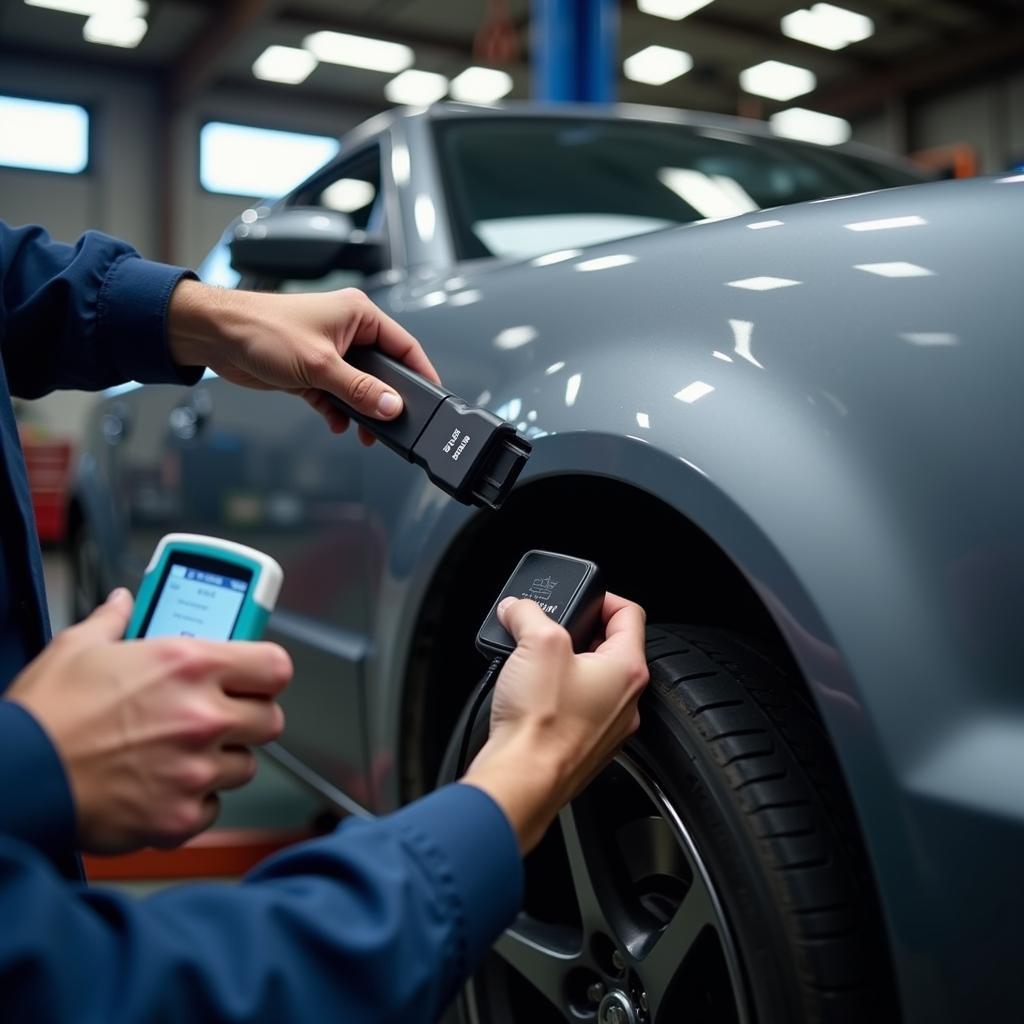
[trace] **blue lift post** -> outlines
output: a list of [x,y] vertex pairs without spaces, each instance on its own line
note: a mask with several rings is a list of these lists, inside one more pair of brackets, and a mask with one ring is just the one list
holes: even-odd
[[616,99],[618,29],[620,0],[532,0],[532,65],[534,98],[541,101],[610,103]]

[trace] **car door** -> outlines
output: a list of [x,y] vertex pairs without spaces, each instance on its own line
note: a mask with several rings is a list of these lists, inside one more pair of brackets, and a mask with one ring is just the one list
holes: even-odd
[[[289,722],[280,745],[293,756],[364,803],[368,800],[362,690],[368,645],[369,610],[366,585],[374,552],[379,550],[362,502],[360,447],[354,435],[334,436],[318,414],[292,395],[244,389],[213,377],[203,381],[177,409],[179,435],[170,437],[166,451],[176,478],[182,520],[189,528],[249,544],[274,556],[284,568],[284,585],[266,636],[285,645],[294,660],[296,678],[282,702]],[[342,210],[368,238],[386,237],[379,143],[362,147],[316,182],[314,192],[295,195],[296,204]],[[367,278],[356,270],[339,269],[316,281],[241,281],[243,286],[287,292],[322,291],[358,285],[373,294],[387,274]]]

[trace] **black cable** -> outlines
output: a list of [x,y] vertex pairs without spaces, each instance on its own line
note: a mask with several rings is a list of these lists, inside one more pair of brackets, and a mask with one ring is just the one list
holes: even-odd
[[465,769],[474,724],[479,713],[488,696],[494,687],[498,676],[507,659],[507,656],[497,656],[489,664],[482,678],[465,706],[456,729],[461,738],[451,781],[457,779]]

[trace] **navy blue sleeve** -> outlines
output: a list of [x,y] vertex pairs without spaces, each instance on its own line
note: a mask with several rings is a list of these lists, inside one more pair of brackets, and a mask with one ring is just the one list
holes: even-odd
[[0,1022],[32,1021],[36,1024],[129,1024],[210,1021],[253,1024],[328,1019],[354,1024],[394,1022],[432,1024],[520,906],[523,873],[514,834],[501,811],[483,791],[456,783],[382,819],[346,823],[332,835],[285,851],[252,873],[241,885],[185,885],[136,901],[122,895],[63,884],[28,846],[0,839]]
[[132,380],[142,383],[196,383],[202,370],[178,368],[170,357],[165,320],[171,293],[182,278],[193,275],[185,269],[143,260],[131,246],[98,232],[87,232],[74,246],[54,242],[40,226],[13,228],[0,223],[0,341],[11,394],[32,399],[58,388],[95,390]]
[[60,858],[75,845],[75,814],[72,798],[63,766],[49,738],[34,717],[16,702],[0,699],[0,837],[9,836],[33,845],[51,858]]

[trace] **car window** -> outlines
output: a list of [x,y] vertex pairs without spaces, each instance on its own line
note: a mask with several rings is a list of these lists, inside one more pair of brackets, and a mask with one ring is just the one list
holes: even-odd
[[435,127],[459,259],[536,256],[546,252],[594,244],[688,222],[725,217],[769,207],[904,184],[920,180],[894,167],[835,151],[732,131],[624,120],[525,118],[475,118],[440,120]]
[[[365,232],[366,237],[387,240],[386,206],[382,192],[381,155],[379,145],[361,151],[351,159],[333,168],[327,176],[318,178],[306,189],[295,194],[294,201],[296,205],[319,207],[340,211],[350,217],[356,230]],[[327,291],[361,284],[365,277],[360,271],[352,269],[338,269],[317,280],[286,280],[278,282],[277,290],[287,292]]]

